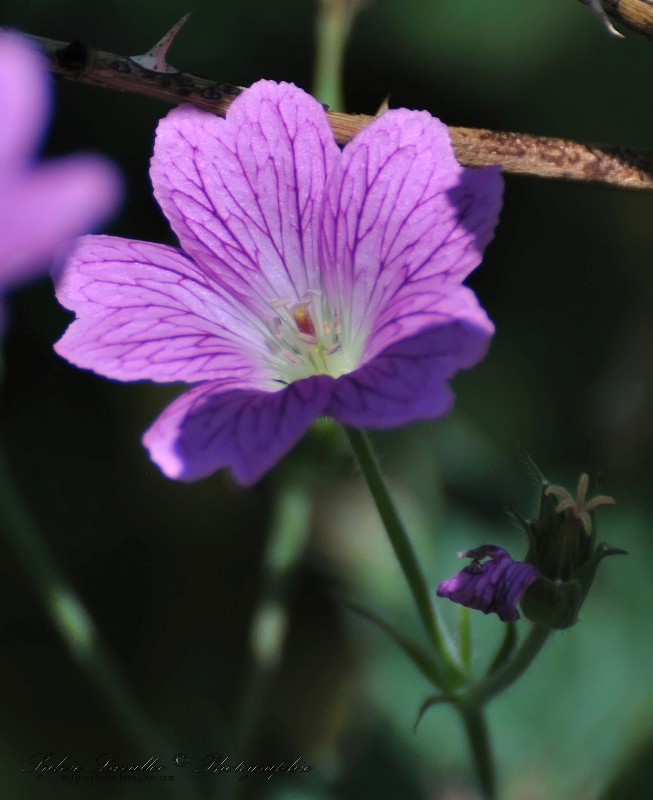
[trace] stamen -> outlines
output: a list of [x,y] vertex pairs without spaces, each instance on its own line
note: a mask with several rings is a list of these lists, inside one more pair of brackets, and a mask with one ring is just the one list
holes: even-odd
[[303,360],[297,355],[289,350],[285,348],[280,352],[286,359],[292,363],[297,364],[302,364]]
[[342,341],[343,328],[339,312],[330,307],[319,290],[307,289],[298,301],[281,296],[267,301],[273,311],[267,323],[269,331],[267,344],[273,357],[271,364],[287,384],[312,375],[326,374],[336,377],[351,371],[357,360],[351,357]]
[[288,306],[290,302],[290,299],[286,297],[282,297],[274,299],[269,301],[270,308],[276,309]]
[[279,317],[275,317],[270,321],[270,325],[271,331],[273,335],[277,340],[281,340],[282,336],[282,329],[283,325],[282,321]]

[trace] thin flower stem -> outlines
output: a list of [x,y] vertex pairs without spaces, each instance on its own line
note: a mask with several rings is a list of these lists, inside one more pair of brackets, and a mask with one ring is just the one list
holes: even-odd
[[484,679],[459,694],[455,702],[455,706],[461,715],[464,725],[476,773],[486,800],[492,800],[495,796],[495,769],[483,709],[484,705],[518,679],[532,662],[544,644],[551,630],[534,623],[522,644],[505,666],[492,672]]
[[495,774],[494,763],[491,751],[484,712],[480,709],[460,709],[475,769],[485,800],[495,800]]
[[472,708],[479,708],[507,688],[519,678],[535,658],[551,633],[551,629],[534,623],[529,632],[519,648],[503,667],[496,670],[463,693],[460,697],[461,707]]
[[[29,578],[45,610],[73,658],[96,687],[110,714],[116,717],[125,732],[145,757],[161,757],[174,751],[152,725],[140,708],[138,701],[121,674],[117,663],[105,644],[99,631],[83,604],[51,556],[44,538],[17,490],[4,454],[0,448],[0,527],[17,560]],[[185,800],[199,797],[194,788],[183,782],[164,781],[172,796]]]
[[461,670],[448,649],[445,638],[434,613],[426,583],[408,535],[401,521],[387,489],[376,460],[364,431],[345,426],[345,430],[354,453],[371,493],[393,549],[411,591],[419,614],[436,656],[442,667],[447,685],[443,688],[449,688],[463,677]]
[[316,47],[313,95],[335,111],[344,111],[344,102],[343,81],[345,48],[356,15],[360,8],[360,0],[318,0],[318,7],[316,23]]

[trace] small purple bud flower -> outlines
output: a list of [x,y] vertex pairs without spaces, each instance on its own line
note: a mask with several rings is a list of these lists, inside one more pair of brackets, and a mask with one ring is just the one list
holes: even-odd
[[[458,553],[458,557],[465,557],[473,559],[471,563],[465,567],[455,576],[441,582],[437,590],[437,595],[487,614],[495,612],[503,622],[520,619],[520,615],[516,607],[528,586],[540,576],[539,570],[533,565],[513,560],[506,550],[495,545],[483,545],[474,549]],[[488,560],[480,563],[488,555]]]

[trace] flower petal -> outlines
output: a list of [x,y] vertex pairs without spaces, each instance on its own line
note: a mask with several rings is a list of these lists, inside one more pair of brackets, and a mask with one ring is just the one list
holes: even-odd
[[[430,328],[452,323],[458,319],[465,323],[469,323],[486,331],[490,337],[495,329],[474,294],[468,287],[440,283],[436,276],[427,280],[406,284],[394,300],[379,313],[362,358],[363,363],[367,362],[396,343],[416,335]],[[475,362],[468,365],[473,366]]]
[[472,292],[463,286],[448,291],[441,297],[436,311],[431,311],[431,326],[416,335],[396,342],[354,372],[339,379],[327,413],[345,424],[362,427],[387,428],[417,420],[440,417],[447,414],[454,399],[447,380],[458,370],[472,367],[482,359],[486,353],[494,329]]
[[[441,582],[437,590],[437,595],[484,613],[496,613],[502,621],[518,620],[520,616],[516,606],[530,584],[540,576],[539,570],[533,565],[513,560],[506,550],[495,545],[484,545],[474,549],[459,553],[460,557],[473,558],[472,562],[453,577]],[[488,555],[489,560],[480,563]]]
[[50,109],[49,75],[44,59],[34,46],[21,36],[6,31],[0,34],[0,184],[6,182],[15,171],[21,170],[41,141]]
[[7,188],[6,184],[0,192],[0,285],[5,288],[28,278],[48,265],[56,248],[74,236],[95,226],[113,211],[120,195],[120,184],[117,172],[106,161],[89,156],[72,156],[52,161],[27,172]]
[[442,282],[461,282],[481,261],[483,250],[493,234],[501,204],[502,182],[498,168],[465,169],[456,161],[447,126],[427,113],[400,109],[386,112],[359,133],[344,149],[341,168],[329,181],[323,236],[321,243],[323,262],[332,268],[325,273],[327,293],[336,307],[341,307],[345,329],[349,326],[354,337],[366,337],[374,326],[375,318],[406,284],[438,276]]
[[55,279],[58,299],[63,305],[77,313],[77,317],[55,347],[58,353],[77,365],[120,380],[205,381],[221,378],[223,382],[244,381],[265,383],[264,369],[254,355],[263,346],[261,333],[255,327],[256,319],[249,324],[243,320],[239,307],[224,300],[220,289],[189,259],[176,249],[162,245],[107,236],[89,236],[80,238]]
[[205,477],[221,468],[228,467],[240,485],[252,485],[289,450],[304,433],[316,417],[324,412],[333,387],[333,379],[326,376],[316,376],[292,384],[276,392],[262,392],[255,389],[227,391],[213,383],[200,385],[183,394],[166,409],[144,435],[143,441],[152,459],[168,477],[190,481]]
[[292,84],[259,81],[234,100],[225,119],[187,105],[173,110],[158,126],[151,173],[155,196],[180,240],[181,247],[221,283],[242,297],[255,310],[267,309],[271,300],[287,297],[296,303],[308,289],[319,289],[318,243],[326,178],[341,157],[320,103]]

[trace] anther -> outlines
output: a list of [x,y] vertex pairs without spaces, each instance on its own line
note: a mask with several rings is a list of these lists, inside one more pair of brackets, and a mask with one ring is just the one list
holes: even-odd
[[318,340],[316,335],[312,335],[301,332],[297,335],[299,339],[304,342],[311,345],[316,345]]
[[270,321],[270,325],[271,331],[274,337],[279,340],[282,338],[282,328],[283,324],[281,318],[275,317]]
[[285,297],[281,297],[268,301],[271,308],[276,310],[276,309],[288,306],[290,302],[290,299]]

